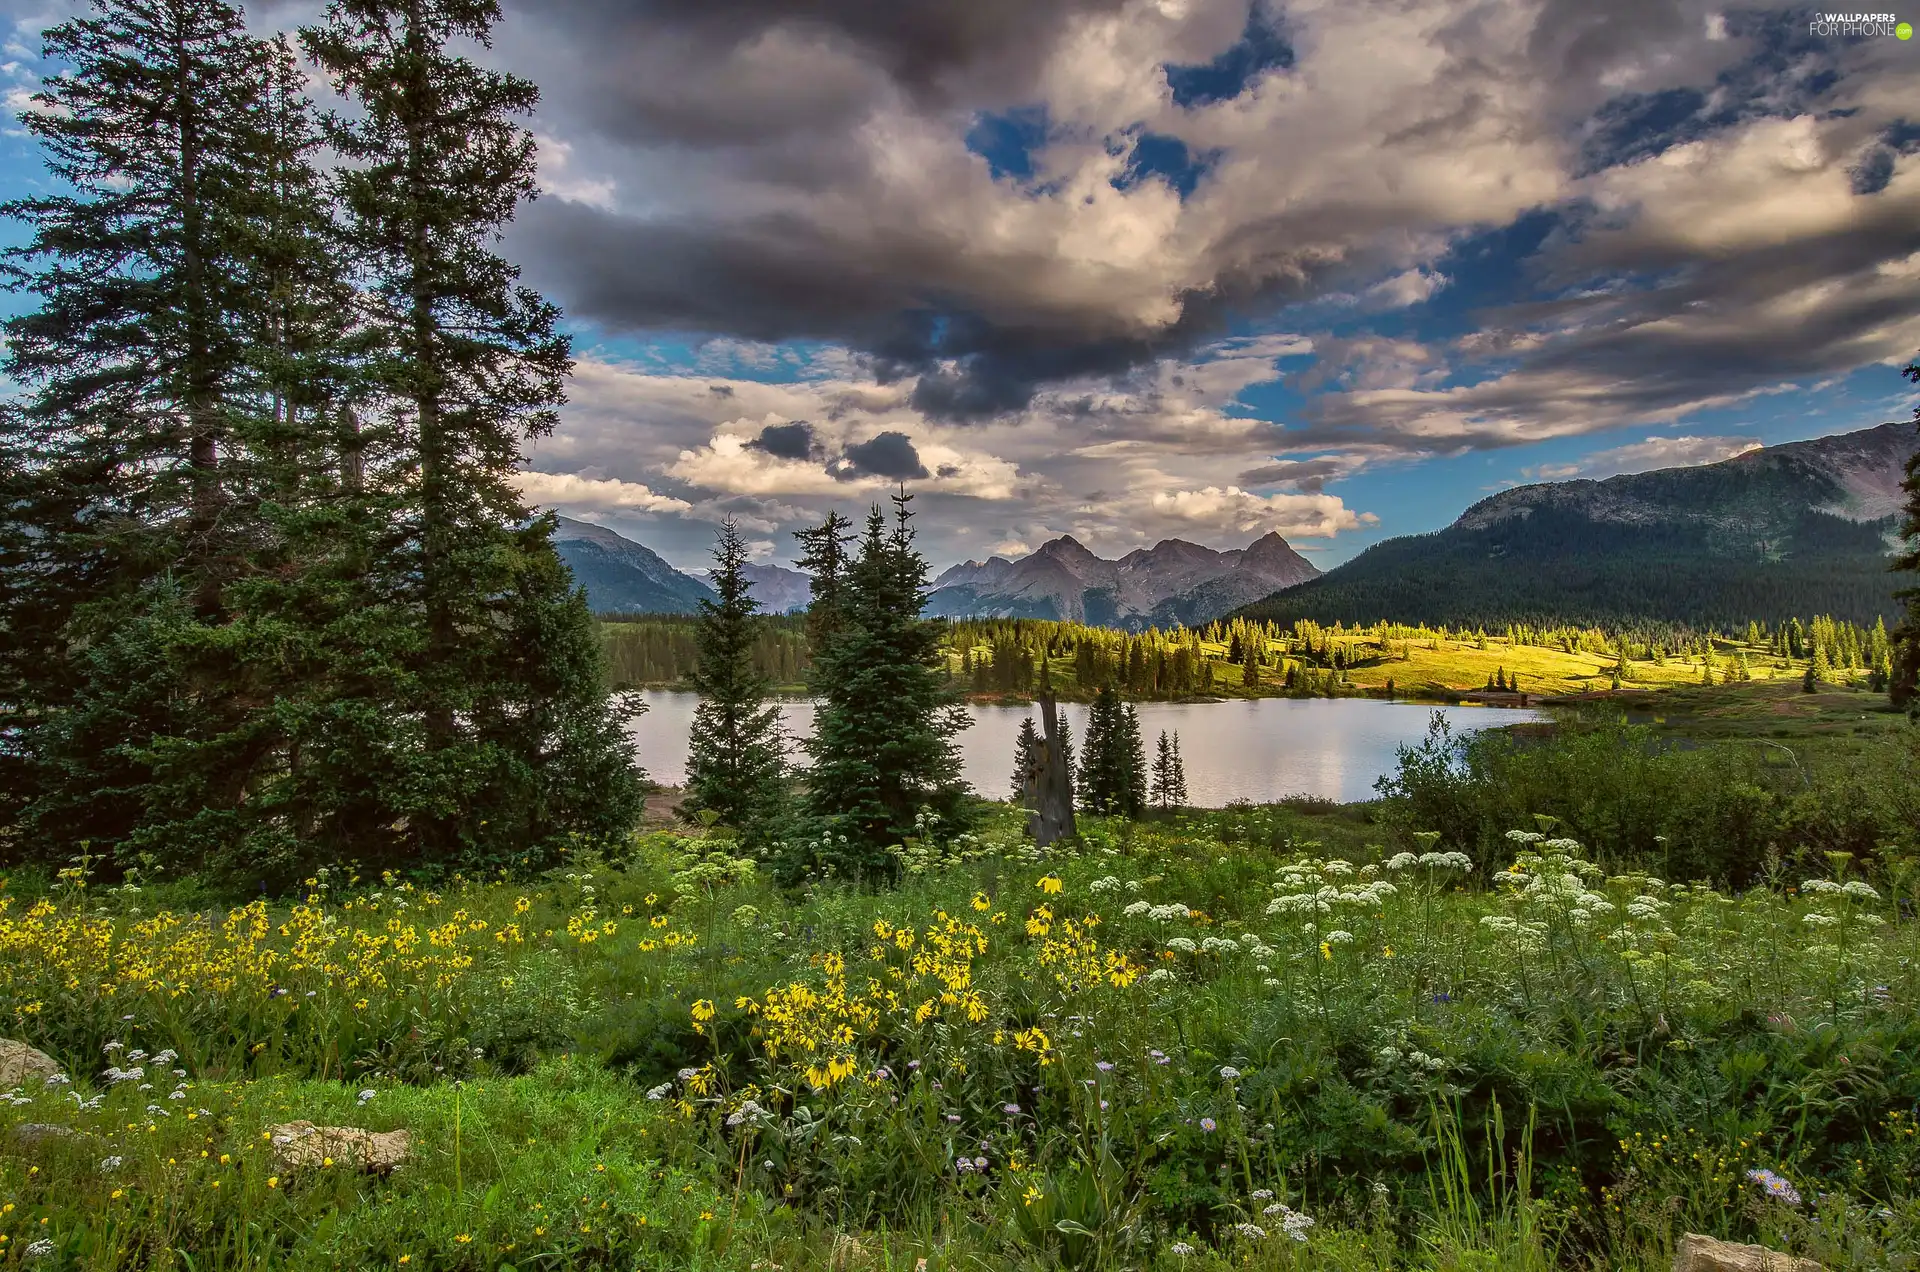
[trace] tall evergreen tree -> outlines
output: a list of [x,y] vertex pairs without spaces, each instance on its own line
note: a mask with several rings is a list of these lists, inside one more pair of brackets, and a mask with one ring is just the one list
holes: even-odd
[[1118,780],[1115,748],[1119,727],[1119,700],[1109,684],[1100,688],[1089,706],[1086,733],[1077,771],[1077,795],[1081,809],[1096,813],[1110,813],[1116,811]]
[[[877,505],[870,512],[857,556],[847,568],[839,597],[840,628],[815,655],[820,702],[808,748],[813,761],[807,776],[807,810],[837,846],[825,862],[841,872],[871,878],[889,875],[894,864],[886,848],[914,834],[916,813],[926,807],[951,828],[962,822],[964,787],[955,735],[971,722],[944,682],[941,624],[921,617],[928,585],[928,564],[915,546],[908,495],[895,495],[892,527]],[[789,862],[788,869],[805,868],[810,862]]]
[[1101,687],[1089,709],[1087,736],[1080,762],[1078,796],[1086,811],[1137,818],[1148,796],[1148,766],[1135,710],[1129,705],[1123,704],[1112,685]]
[[[1893,646],[1890,657],[1889,692],[1893,705],[1906,707],[1920,717],[1920,451],[1907,461],[1903,490],[1908,494],[1900,533],[1904,536],[1905,550],[1894,560],[1893,569],[1912,575],[1913,583],[1895,594],[1905,606],[1905,616],[1892,634]],[[1920,382],[1920,361],[1904,367],[1903,374],[1911,381]],[[1916,424],[1920,426],[1920,407],[1915,412]]]
[[758,841],[783,802],[783,746],[778,707],[767,702],[770,681],[754,667],[752,654],[759,624],[755,617],[759,609],[746,574],[747,549],[731,516],[724,521],[714,552],[716,568],[709,574],[719,600],[701,600],[697,629],[698,665],[688,678],[701,697],[691,725],[684,808],[689,812],[712,811],[724,824]]
[[1032,717],[1025,717],[1016,738],[1015,749],[1015,761],[1010,783],[1013,798],[1017,801],[1025,789],[1044,749],[1044,744]]
[[[842,626],[843,591],[847,578],[851,522],[836,510],[828,513],[820,525],[794,532],[802,550],[795,565],[809,576],[810,600],[806,622],[809,645],[814,650],[824,649]],[[965,671],[971,680],[974,669],[969,645]]]
[[6,373],[30,393],[0,434],[12,535],[0,547],[0,729],[11,736],[9,789],[33,850],[63,856],[78,839],[102,848],[186,853],[197,867],[272,855],[242,841],[245,825],[273,815],[259,783],[283,765],[286,750],[265,685],[289,660],[228,585],[276,562],[277,532],[263,516],[260,446],[270,432],[261,335],[273,306],[268,229],[290,215],[284,168],[311,184],[304,144],[282,145],[306,109],[282,51],[248,37],[237,9],[221,0],[95,0],[92,13],[47,31],[46,55],[69,69],[46,83],[23,118],[66,192],[10,202],[3,212],[29,224],[28,241],[7,253],[6,280],[39,304],[7,322]]
[[1058,718],[1058,738],[1063,765],[1063,773],[1068,781],[1068,797],[1070,803],[1076,800],[1074,785],[1079,770],[1070,725],[1063,711]]
[[327,139],[346,161],[335,176],[345,215],[344,239],[363,284],[359,320],[370,347],[361,379],[372,410],[407,458],[393,473],[405,512],[376,565],[399,601],[419,616],[417,650],[400,670],[382,795],[403,827],[384,847],[434,864],[550,861],[570,836],[621,834],[636,817],[639,797],[631,747],[600,682],[600,645],[584,600],[552,549],[550,517],[530,520],[511,482],[525,441],[551,431],[572,359],[554,307],[518,282],[518,271],[495,252],[497,236],[520,202],[536,195],[534,138],[515,119],[533,110],[539,93],[530,82],[484,68],[454,50],[465,43],[486,46],[500,14],[496,0],[332,0],[321,25],[301,31],[302,45],[355,110],[328,118]]
[[1122,718],[1122,786],[1121,807],[1126,816],[1136,819],[1143,811],[1149,792],[1149,767],[1136,709],[1131,703],[1124,707]]
[[1151,780],[1151,795],[1154,806],[1164,811],[1184,801],[1174,796],[1174,765],[1171,739],[1164,729],[1158,736]]

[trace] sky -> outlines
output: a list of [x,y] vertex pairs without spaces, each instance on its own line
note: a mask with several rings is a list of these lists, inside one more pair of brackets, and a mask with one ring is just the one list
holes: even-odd
[[[856,514],[904,482],[934,567],[1027,551],[1064,532],[1107,557],[1173,537],[1230,549],[1276,529],[1324,569],[1387,537],[1440,529],[1471,504],[1509,486],[1715,461],[1753,447],[1910,419],[1916,397],[1898,373],[1920,348],[1920,40],[1818,31],[1807,8],[1635,0],[725,0],[504,0],[505,18],[481,59],[537,82],[542,197],[522,208],[500,245],[526,280],[564,308],[578,361],[559,430],[531,445],[520,488],[533,504],[613,527],[688,569],[706,565],[717,522],[733,515],[761,560],[790,561],[794,531],[834,508]],[[74,8],[67,0],[0,0],[0,92],[15,115],[45,74],[38,33]],[[9,116],[0,139],[0,197],[44,188],[34,143]],[[282,0],[249,11],[262,30],[310,20],[315,5]]]

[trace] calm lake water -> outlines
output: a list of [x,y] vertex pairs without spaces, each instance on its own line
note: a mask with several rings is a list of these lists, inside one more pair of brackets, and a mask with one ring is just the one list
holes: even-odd
[[[1191,704],[1143,703],[1136,704],[1150,762],[1159,732],[1179,733],[1190,798],[1195,806],[1216,807],[1237,799],[1266,801],[1300,793],[1347,802],[1372,798],[1374,780],[1394,768],[1398,747],[1422,739],[1434,712],[1444,715],[1457,733],[1544,718],[1537,711],[1503,708],[1439,706],[1360,699],[1272,699]],[[1038,724],[1038,707],[968,706],[975,724],[959,736],[967,779],[984,797],[1008,798],[1015,740],[1022,720],[1031,714]],[[649,709],[632,725],[641,763],[653,780],[676,786],[684,780],[689,730],[697,694],[647,690],[639,695]],[[811,731],[813,704],[795,699],[781,706],[788,737],[802,737]],[[1062,704],[1077,746],[1085,734],[1086,705]]]

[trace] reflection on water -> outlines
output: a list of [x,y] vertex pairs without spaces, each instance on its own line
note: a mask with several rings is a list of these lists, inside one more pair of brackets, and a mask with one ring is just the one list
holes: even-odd
[[[1143,703],[1136,705],[1150,761],[1159,731],[1179,733],[1191,801],[1197,806],[1219,806],[1236,799],[1263,801],[1300,793],[1347,802],[1372,798],[1374,780],[1393,769],[1398,747],[1423,738],[1434,711],[1444,715],[1457,733],[1542,718],[1536,711],[1398,703],[1364,699],[1269,699],[1189,704]],[[959,736],[967,780],[984,796],[997,799],[1009,796],[1014,743],[1021,721],[1037,708],[970,705],[975,724]],[[687,740],[697,694],[647,690],[640,695],[649,710],[632,725],[641,763],[653,780],[674,786],[684,780]],[[788,700],[780,709],[789,738],[802,737],[811,730],[813,704]],[[1077,742],[1084,737],[1087,708],[1080,704],[1062,704]]]

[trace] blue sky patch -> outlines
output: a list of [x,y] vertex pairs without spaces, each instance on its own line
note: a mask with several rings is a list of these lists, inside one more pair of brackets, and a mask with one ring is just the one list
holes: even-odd
[[1164,70],[1174,103],[1183,108],[1200,107],[1238,97],[1253,82],[1271,70],[1290,68],[1294,63],[1294,51],[1279,28],[1277,17],[1262,3],[1254,3],[1242,35],[1233,44],[1209,62],[1189,65],[1165,64]]
[[1044,105],[1017,108],[1003,113],[984,113],[977,116],[965,139],[966,149],[986,159],[994,180],[1008,178],[1020,182],[1032,181],[1035,173],[1034,155],[1046,144],[1049,128],[1049,113]]
[[1216,151],[1194,153],[1181,139],[1166,134],[1143,132],[1134,141],[1125,170],[1111,183],[1118,189],[1125,190],[1158,176],[1184,200],[1192,194],[1198,183],[1219,156]]

